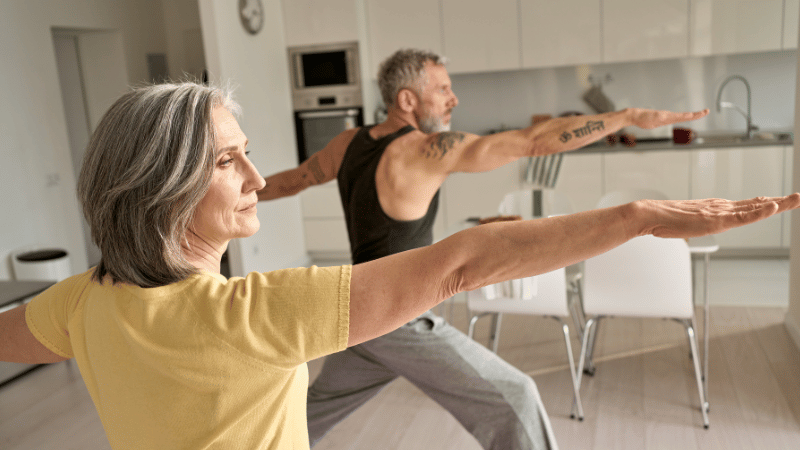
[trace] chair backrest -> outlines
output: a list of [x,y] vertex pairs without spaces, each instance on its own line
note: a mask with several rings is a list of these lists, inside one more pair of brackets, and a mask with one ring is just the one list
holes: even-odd
[[565,316],[569,315],[567,299],[565,269],[562,268],[532,277],[508,281],[491,285],[472,291],[467,292],[467,300],[469,309],[473,311],[493,311],[523,314],[550,315]]
[[585,313],[593,315],[612,315],[648,317],[690,318],[693,314],[691,263],[688,245],[684,239],[665,239],[647,235],[635,238],[605,253],[586,260],[583,277],[583,306]]
[[566,195],[552,189],[524,189],[510,192],[505,195],[499,206],[498,211],[502,215],[520,215],[524,219],[546,216],[566,214],[570,214],[574,212],[571,202]]
[[669,198],[660,191],[651,189],[632,189],[630,190],[625,190],[613,191],[606,194],[598,201],[597,208],[605,208],[624,204],[638,200],[644,199],[661,200],[666,200]]

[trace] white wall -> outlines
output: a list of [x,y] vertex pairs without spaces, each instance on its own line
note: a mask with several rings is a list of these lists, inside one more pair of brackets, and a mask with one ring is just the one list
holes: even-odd
[[[279,0],[262,0],[265,10],[265,23],[257,35],[248,34],[241,25],[236,2],[225,0],[199,0],[206,63],[212,81],[230,82],[236,87],[236,98],[242,106],[243,114],[239,122],[249,141],[250,158],[261,172],[266,175],[297,166],[297,162],[289,83],[288,67],[282,17]],[[255,271],[266,271],[308,264],[299,198],[293,197],[276,201],[260,203],[257,209],[262,228],[255,236],[240,240],[231,247],[231,267],[234,275]]]
[[[789,308],[785,318],[786,327],[800,351],[800,211],[796,210],[791,212],[792,216],[790,231],[790,268],[789,291]],[[792,190],[800,193],[800,147],[795,140],[793,163],[793,181]],[[800,135],[800,114],[794,120],[794,133],[796,137]],[[800,89],[798,89],[795,98],[795,109],[800,111]],[[795,78],[795,83],[800,87],[800,71]],[[800,52],[798,58],[798,65],[800,68]]]
[[[118,30],[122,37],[129,82],[137,82],[147,79],[146,53],[165,52],[160,0],[3,0],[0,4],[0,55],[4,56],[0,75],[0,137],[0,186],[5,194],[0,199],[0,279],[11,279],[10,252],[23,247],[42,245],[55,246],[67,249],[71,257],[73,272],[84,271],[87,266],[75,189],[75,178],[73,174],[52,38],[52,27],[76,29]],[[94,104],[103,103],[103,99],[91,99]]]

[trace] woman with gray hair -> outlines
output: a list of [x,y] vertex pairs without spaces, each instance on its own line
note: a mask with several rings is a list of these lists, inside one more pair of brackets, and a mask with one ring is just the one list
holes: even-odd
[[[247,156],[248,142],[232,113],[238,109],[223,90],[191,83],[139,87],[122,96],[106,113],[90,141],[79,182],[79,196],[103,258],[98,266],[54,285],[27,304],[0,315],[0,361],[46,363],[75,358],[113,449],[309,448],[304,402],[308,382],[307,361],[383,335],[456,293],[505,280],[544,273],[606,251],[638,235],[650,233],[668,237],[690,237],[722,231],[800,206],[800,195],[743,201],[641,201],[608,209],[532,221],[490,224],[467,230],[435,244],[353,266],[296,268],[227,279],[220,274],[221,257],[231,239],[253,235],[259,228],[256,193],[265,183]],[[556,447],[550,429],[544,445]]]

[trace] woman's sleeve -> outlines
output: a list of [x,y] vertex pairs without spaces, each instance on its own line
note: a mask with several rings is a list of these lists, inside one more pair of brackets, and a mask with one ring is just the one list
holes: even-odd
[[36,339],[53,352],[63,357],[70,358],[74,357],[73,351],[69,336],[68,327],[69,320],[77,305],[74,293],[76,286],[82,282],[88,275],[82,274],[67,279],[54,285],[35,297],[27,304],[25,317],[27,326]]
[[261,360],[267,359],[274,364],[291,366],[345,349],[349,338],[349,306],[351,265],[332,267],[319,267],[288,269],[264,273],[252,273],[244,278],[233,278],[219,288],[225,292],[213,293],[213,298],[222,298],[213,311],[198,311],[201,315],[212,314],[203,318],[226,340],[241,351]]

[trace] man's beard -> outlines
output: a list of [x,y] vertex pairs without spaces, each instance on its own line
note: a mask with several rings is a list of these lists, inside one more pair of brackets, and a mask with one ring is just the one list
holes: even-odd
[[444,123],[445,115],[438,117],[432,116],[428,116],[420,119],[419,124],[419,130],[427,134],[450,131],[450,123]]

